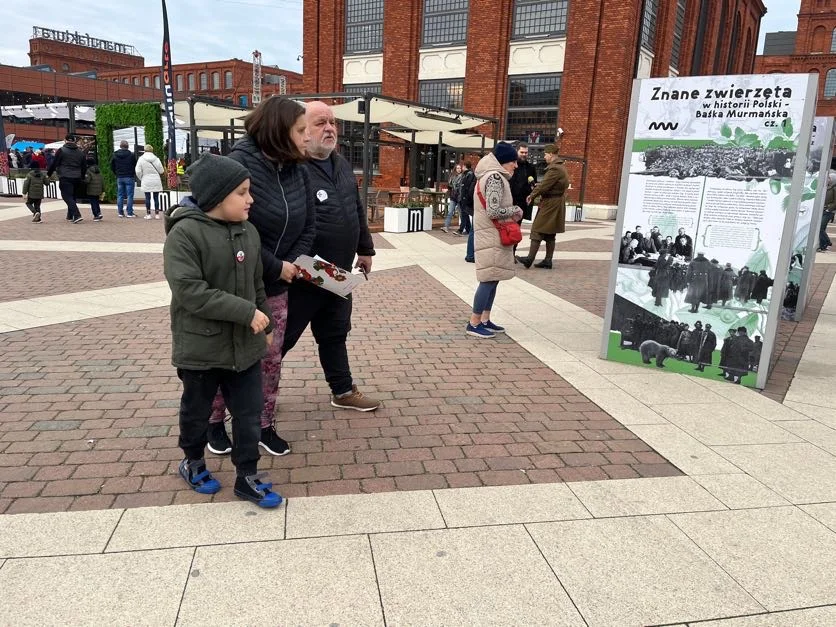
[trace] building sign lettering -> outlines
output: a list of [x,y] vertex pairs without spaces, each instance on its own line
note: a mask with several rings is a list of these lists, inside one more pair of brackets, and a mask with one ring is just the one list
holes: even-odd
[[86,33],[82,34],[77,31],[62,31],[35,26],[33,29],[33,39],[53,40],[58,42],[78,45],[90,48],[125,54],[134,55],[138,56],[138,52],[134,46],[116,42],[95,38]]

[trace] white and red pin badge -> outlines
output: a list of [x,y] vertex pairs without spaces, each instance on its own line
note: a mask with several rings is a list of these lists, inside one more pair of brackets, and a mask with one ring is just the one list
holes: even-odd
[[236,258],[237,262],[242,263],[244,262],[246,257],[244,252],[243,250],[239,250],[236,254]]

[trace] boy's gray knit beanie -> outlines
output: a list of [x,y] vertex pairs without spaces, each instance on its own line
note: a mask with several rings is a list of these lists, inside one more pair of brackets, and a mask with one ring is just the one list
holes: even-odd
[[209,211],[218,205],[245,180],[250,178],[250,173],[243,165],[232,159],[206,152],[187,169],[191,191],[197,205],[204,211]]

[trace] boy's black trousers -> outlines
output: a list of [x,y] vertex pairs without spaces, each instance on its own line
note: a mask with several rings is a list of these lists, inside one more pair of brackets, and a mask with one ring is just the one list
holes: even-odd
[[196,370],[177,369],[178,376],[184,384],[180,407],[180,428],[179,445],[189,460],[203,459],[213,401],[219,387],[232,418],[232,461],[239,477],[256,474],[259,457],[258,444],[261,435],[260,418],[263,406],[263,397],[261,377],[261,365],[260,360],[246,370],[239,372],[224,369]]

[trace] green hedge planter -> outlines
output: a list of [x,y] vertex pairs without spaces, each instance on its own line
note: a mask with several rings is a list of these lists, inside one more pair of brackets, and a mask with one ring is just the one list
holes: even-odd
[[162,118],[162,112],[159,104],[153,103],[114,103],[116,104],[97,105],[96,110],[96,131],[99,165],[103,177],[106,200],[110,202],[114,201],[116,197],[116,178],[110,168],[110,160],[112,155],[113,137],[113,129],[137,126],[144,127],[146,142],[153,145],[158,155],[162,153],[164,145]]

